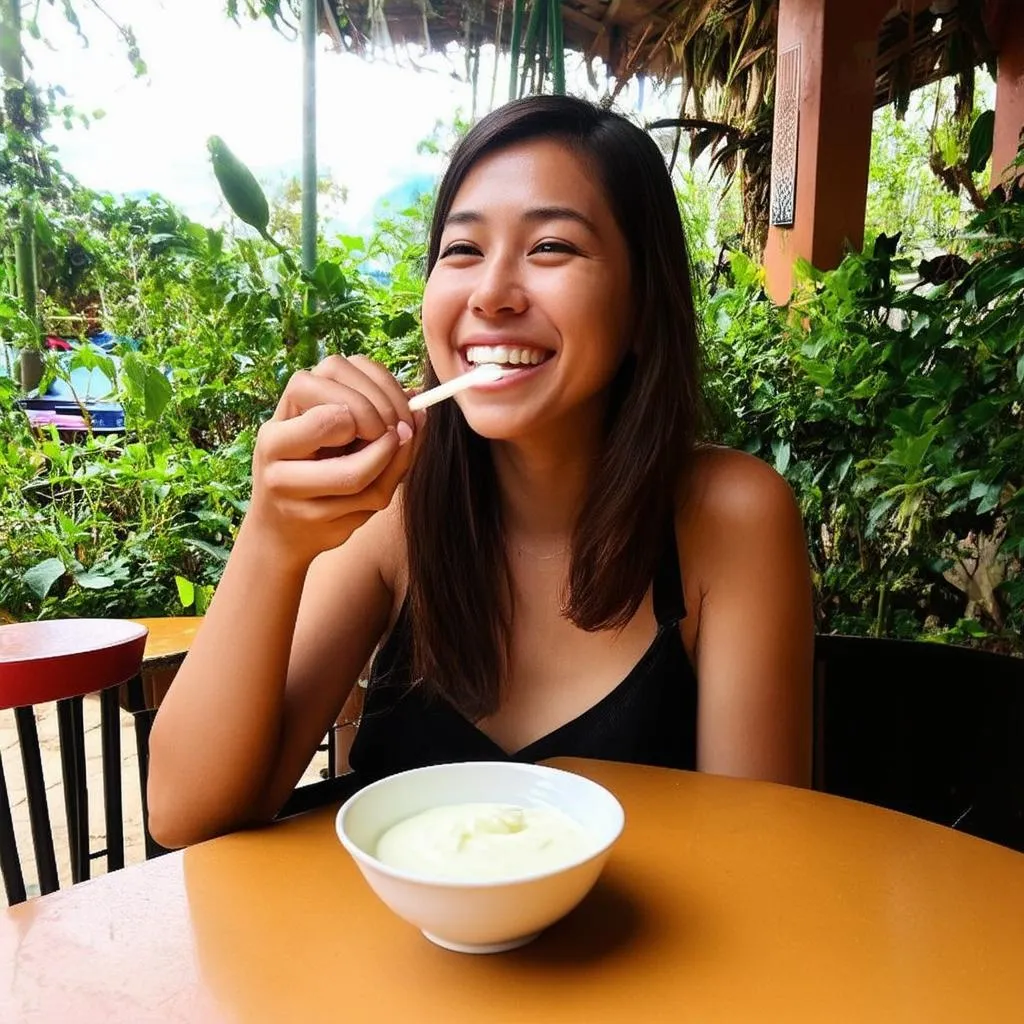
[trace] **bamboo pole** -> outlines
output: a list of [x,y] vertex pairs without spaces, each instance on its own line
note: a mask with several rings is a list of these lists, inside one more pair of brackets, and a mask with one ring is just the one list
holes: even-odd
[[[37,304],[38,288],[35,244],[34,211],[28,199],[21,199],[13,247],[17,296],[24,312],[35,327],[34,348],[23,350],[20,362],[20,377],[23,390],[30,390],[37,385],[41,371],[41,358],[38,350],[40,335]],[[25,84],[24,63],[21,42],[21,19],[20,0],[0,0],[0,72],[5,97],[9,89],[23,89]]]
[[302,33],[303,69],[303,118],[301,236],[302,267],[305,272],[312,273],[316,265],[317,221],[317,188],[318,184],[317,167],[316,108],[316,47],[319,0],[303,0],[301,28]]

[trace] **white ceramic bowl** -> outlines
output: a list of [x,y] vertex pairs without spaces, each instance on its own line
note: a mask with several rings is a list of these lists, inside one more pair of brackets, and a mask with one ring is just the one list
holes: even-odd
[[[415,769],[387,777],[362,789],[343,804],[336,818],[337,834],[375,893],[397,915],[420,928],[426,937],[440,946],[460,952],[497,952],[523,945],[575,907],[593,887],[624,825],[624,812],[617,799],[602,786],[581,776],[544,766],[506,762],[460,762]],[[475,802],[496,802],[528,807],[552,807],[570,816],[593,837],[592,851],[556,870],[520,875],[496,882],[461,882],[432,879],[386,866],[374,856],[380,835],[399,821],[438,806]]]

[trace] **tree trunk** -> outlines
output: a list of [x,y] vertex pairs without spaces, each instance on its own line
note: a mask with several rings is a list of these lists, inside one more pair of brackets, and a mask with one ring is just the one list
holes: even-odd
[[741,170],[741,190],[743,213],[743,234],[742,243],[745,253],[758,263],[762,263],[768,235],[770,208],[770,189],[771,167],[770,152],[767,158],[755,149],[750,149],[744,154]]

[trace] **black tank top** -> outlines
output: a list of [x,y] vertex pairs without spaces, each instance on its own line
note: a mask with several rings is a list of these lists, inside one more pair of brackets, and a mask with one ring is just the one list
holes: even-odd
[[654,640],[633,669],[610,693],[576,717],[511,755],[459,712],[451,702],[411,683],[411,638],[408,603],[404,604],[391,632],[372,663],[361,721],[350,754],[350,765],[362,784],[410,768],[455,761],[498,760],[533,762],[563,755],[689,769],[696,767],[697,681],[678,628],[686,613],[674,534],[661,560],[653,582],[653,607],[658,626]]

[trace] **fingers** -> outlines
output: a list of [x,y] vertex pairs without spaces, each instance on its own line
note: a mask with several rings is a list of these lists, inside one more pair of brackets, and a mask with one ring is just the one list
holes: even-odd
[[262,460],[267,463],[279,460],[300,460],[313,458],[321,448],[345,448],[361,436],[350,406],[334,403],[313,406],[300,414],[287,419],[268,421],[259,430],[259,447]]
[[278,499],[328,501],[338,498],[345,498],[343,507],[339,506],[339,514],[346,514],[359,509],[377,510],[386,506],[394,489],[408,467],[410,444],[402,445],[397,431],[392,429],[359,450],[335,457],[316,460],[279,458],[266,465],[262,473],[262,485]]
[[[327,378],[310,371],[299,371],[290,379],[273,418],[276,423],[296,418],[318,406],[339,406],[351,415],[357,437],[372,442],[384,434],[389,425],[372,400],[365,394],[355,388],[344,385],[332,378]],[[393,409],[389,418],[396,419]]]
[[401,387],[389,371],[365,356],[358,355],[347,358],[337,355],[331,355],[310,372],[315,376],[335,381],[362,394],[372,403],[386,426],[396,426],[402,419],[411,426],[412,418],[406,397]]
[[414,439],[402,444],[394,457],[375,480],[369,489],[373,507],[380,510],[388,507],[396,490],[400,484],[411,466],[416,450],[416,443]]
[[347,536],[355,526],[389,505],[412,460],[423,416],[413,417],[401,386],[387,370],[363,357],[331,357],[310,371],[301,371],[291,377],[273,418],[261,427],[254,460],[254,498],[268,521],[294,530],[296,523],[319,549],[338,544],[339,529]]
[[413,415],[408,408],[408,396],[394,376],[383,366],[364,356],[358,355],[349,358],[349,364],[356,367],[378,386],[391,403],[400,418],[411,426],[413,425]]

